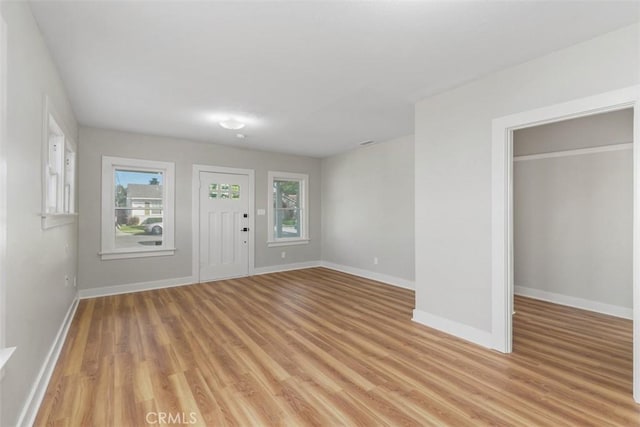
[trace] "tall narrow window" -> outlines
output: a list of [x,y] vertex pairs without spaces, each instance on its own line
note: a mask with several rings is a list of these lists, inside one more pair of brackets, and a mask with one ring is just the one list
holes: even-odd
[[45,103],[44,114],[45,118],[43,147],[42,194],[42,225],[44,229],[73,222],[75,221],[76,157],[74,144],[65,133],[59,121],[54,117],[48,100],[45,96]]
[[268,200],[269,206],[269,245],[274,246],[288,244],[299,244],[308,242],[308,175],[284,172],[269,172],[268,176],[269,188]]
[[50,116],[49,123],[48,150],[46,173],[47,179],[47,194],[46,213],[62,213],[62,196],[64,151],[64,135],[54,119]]
[[174,167],[174,163],[111,157],[104,156],[103,160],[102,213],[102,259],[110,259],[170,255],[174,254]]
[[65,213],[75,213],[75,192],[76,160],[76,154],[68,145],[65,149],[64,166],[64,195],[63,193],[64,209]]

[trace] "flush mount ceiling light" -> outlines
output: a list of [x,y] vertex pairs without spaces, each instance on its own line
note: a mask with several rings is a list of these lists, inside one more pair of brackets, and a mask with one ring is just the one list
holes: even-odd
[[247,125],[246,124],[237,120],[233,119],[226,119],[228,120],[223,120],[219,122],[220,126],[226,129],[233,130],[238,130],[243,128]]

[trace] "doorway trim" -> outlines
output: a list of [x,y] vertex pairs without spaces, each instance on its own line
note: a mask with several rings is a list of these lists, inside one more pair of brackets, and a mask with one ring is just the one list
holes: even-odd
[[[506,354],[512,352],[512,322],[514,283],[513,253],[514,249],[513,230],[513,130],[629,108],[633,108],[633,238],[633,314],[640,314],[640,105],[640,85],[621,89],[497,118],[492,121],[492,334],[493,348]],[[633,388],[635,401],[640,403],[640,316],[634,315],[633,326]]]
[[248,271],[249,276],[254,275],[255,265],[255,211],[254,207],[255,201],[255,171],[251,169],[243,169],[217,166],[194,164],[192,175],[192,275],[195,283],[200,283],[200,190],[200,172],[222,173],[227,174],[244,175],[248,176],[249,186],[249,218]]

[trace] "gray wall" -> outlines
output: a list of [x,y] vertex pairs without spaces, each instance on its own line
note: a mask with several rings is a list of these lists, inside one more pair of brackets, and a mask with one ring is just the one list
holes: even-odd
[[638,26],[634,25],[590,40],[531,61],[490,75],[452,90],[418,102],[415,110],[416,272],[416,310],[485,332],[491,331],[491,174],[492,120],[498,117],[638,84]]
[[[414,195],[413,135],[361,148],[322,160],[322,224],[323,260],[341,265],[370,271],[412,281],[414,277]],[[374,266],[373,257],[378,257],[379,264]]]
[[625,109],[617,111],[572,119],[554,123],[517,130],[514,133],[514,156],[528,155],[558,151],[628,143],[633,142],[633,109]]
[[515,285],[628,308],[632,308],[632,186],[633,182],[632,150],[514,162],[514,249]]
[[2,418],[0,424],[4,426],[15,425],[23,405],[76,293],[76,289],[64,285],[64,274],[74,277],[77,267],[77,224],[68,225],[47,230],[41,229],[41,160],[43,109],[43,97],[46,93],[61,116],[68,133],[75,137],[77,132],[76,122],[59,77],[27,4],[23,2],[1,2],[0,7],[8,28],[7,95],[8,227],[6,325],[6,344],[18,348],[7,364],[5,377],[2,381]]
[[[310,243],[306,245],[267,248],[267,216],[256,216],[255,268],[310,261],[319,261],[321,257],[321,225],[320,202],[321,164],[320,159],[239,149],[225,146],[123,132],[80,127],[79,167],[79,188],[80,230],[78,287],[84,289],[187,277],[192,275],[192,231],[191,218],[192,164],[201,164],[249,169],[255,169],[255,209],[266,209],[267,191],[267,171],[274,170],[309,174]],[[177,250],[174,256],[102,261],[98,254],[100,250],[100,227],[101,159],[103,155],[176,162],[176,216],[175,243]],[[281,251],[286,251],[286,259],[281,258]]]
[[[632,308],[632,227],[633,177],[632,150],[628,150],[519,161],[514,162],[514,249],[515,285],[627,308]],[[633,109],[618,111],[514,131],[514,151],[515,155],[534,154],[633,142]]]

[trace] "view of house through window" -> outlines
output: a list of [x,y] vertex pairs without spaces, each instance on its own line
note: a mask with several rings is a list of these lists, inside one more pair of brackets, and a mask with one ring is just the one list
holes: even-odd
[[102,156],[102,181],[101,254],[102,260],[174,255],[174,233],[175,165],[169,162]]
[[115,248],[133,248],[143,246],[155,246],[162,245],[163,223],[163,173],[159,171],[146,171],[119,169],[115,169],[114,173],[115,205],[114,215],[115,221]]

